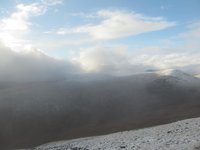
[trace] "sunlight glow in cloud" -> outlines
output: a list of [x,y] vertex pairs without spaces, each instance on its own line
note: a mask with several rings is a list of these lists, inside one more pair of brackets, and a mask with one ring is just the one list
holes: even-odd
[[29,21],[29,19],[31,16],[35,16],[43,14],[45,12],[45,8],[44,7],[39,5],[39,4],[34,3],[30,5],[19,4],[15,7],[17,8],[16,12],[12,13],[8,18],[5,18],[1,20],[1,25],[0,23],[1,30],[27,30],[31,24]]
[[36,16],[44,14],[46,10],[45,7],[41,6],[37,3],[34,3],[29,5],[19,4],[16,7],[16,11],[14,12],[9,16],[0,20],[0,39],[5,45],[15,49],[16,51],[18,46],[20,50],[21,48],[22,50],[22,45],[26,44],[27,40],[22,37],[29,31],[29,30],[32,23],[29,21],[32,16]]
[[127,64],[127,57],[123,50],[124,49],[119,47],[117,48],[111,47],[97,46],[96,47],[84,49],[81,49],[79,56],[76,60],[77,61],[80,63],[83,69],[84,70],[88,72],[93,71],[97,72],[102,71],[112,71],[116,69],[121,65]]
[[57,5],[62,3],[62,0],[43,0],[42,2],[38,2],[27,4],[22,4],[24,3],[18,4],[16,6],[16,10],[7,17],[0,18],[0,41],[4,43],[3,44],[11,48],[16,51],[22,51],[28,45],[34,45],[34,43],[30,43],[27,36],[28,34],[32,34],[32,29],[35,24],[31,21],[32,17],[40,16],[45,14],[49,6]]

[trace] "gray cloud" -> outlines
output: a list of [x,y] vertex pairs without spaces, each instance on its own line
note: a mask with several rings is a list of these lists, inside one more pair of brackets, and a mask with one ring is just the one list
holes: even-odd
[[28,52],[22,52],[18,53],[13,51],[9,48],[6,47],[1,44],[0,45],[0,54],[1,52],[0,59],[0,81],[26,81],[43,80],[47,80],[54,79],[63,78],[78,71],[78,67],[69,62],[62,60],[55,59],[46,55],[43,53],[37,50],[32,50]]

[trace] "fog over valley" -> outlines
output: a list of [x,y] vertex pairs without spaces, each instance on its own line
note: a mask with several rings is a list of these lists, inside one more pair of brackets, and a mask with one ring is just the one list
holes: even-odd
[[[186,128],[191,130],[189,137],[195,137],[191,141],[198,144],[197,138],[200,113],[200,21],[199,13],[200,5],[198,0],[185,1],[163,2],[156,0],[149,2],[142,0],[137,2],[125,0],[98,1],[86,0],[82,3],[78,0],[32,0],[8,1],[2,0],[0,4],[0,149],[5,150],[30,149],[55,150],[56,146],[38,147],[43,144],[54,141],[58,149],[65,149],[73,150],[82,149],[87,150],[108,149],[146,149],[142,141],[147,141],[151,143],[158,133],[166,130],[167,134],[157,139],[162,141],[161,149],[172,147],[173,150],[178,149],[173,143],[167,145],[164,141],[168,139],[172,141],[175,136],[181,141],[178,131],[169,136],[168,132],[175,125],[185,128],[180,132],[185,135],[188,130],[184,130]],[[184,125],[174,122],[190,118],[182,123],[192,122],[191,126]],[[138,133],[140,137],[131,142],[129,138]],[[126,146],[120,146],[114,142],[119,141],[125,141]],[[108,145],[101,143],[102,138],[108,140]],[[57,141],[65,140],[63,148]],[[139,147],[129,147],[137,143],[139,138]],[[88,146],[87,139],[94,144]],[[148,138],[152,131],[152,137]],[[140,132],[128,130],[138,130]],[[109,134],[119,132],[114,135]],[[98,137],[105,134],[109,135]],[[78,148],[79,144],[83,146]],[[163,125],[158,127],[153,126]],[[149,128],[142,130],[138,129]]]

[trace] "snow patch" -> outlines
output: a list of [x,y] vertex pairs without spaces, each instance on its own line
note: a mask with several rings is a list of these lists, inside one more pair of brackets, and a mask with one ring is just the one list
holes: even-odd
[[56,142],[47,144],[34,148],[34,150],[58,150],[56,149],[63,150],[97,150],[101,149],[106,150],[159,150],[200,150],[200,118],[192,118],[194,119],[189,119],[169,124],[133,131],[127,131],[101,136],[92,137],[86,138],[82,138],[73,140]]

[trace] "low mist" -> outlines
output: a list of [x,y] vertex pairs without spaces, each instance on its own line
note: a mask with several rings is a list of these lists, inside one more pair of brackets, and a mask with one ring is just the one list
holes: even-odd
[[75,73],[80,72],[78,65],[73,64],[65,60],[64,60],[53,58],[36,49],[32,49],[20,52],[16,52],[9,48],[4,46],[1,43],[0,48],[0,81],[9,81],[22,82],[27,81],[25,82],[36,81],[57,80],[62,79]]

